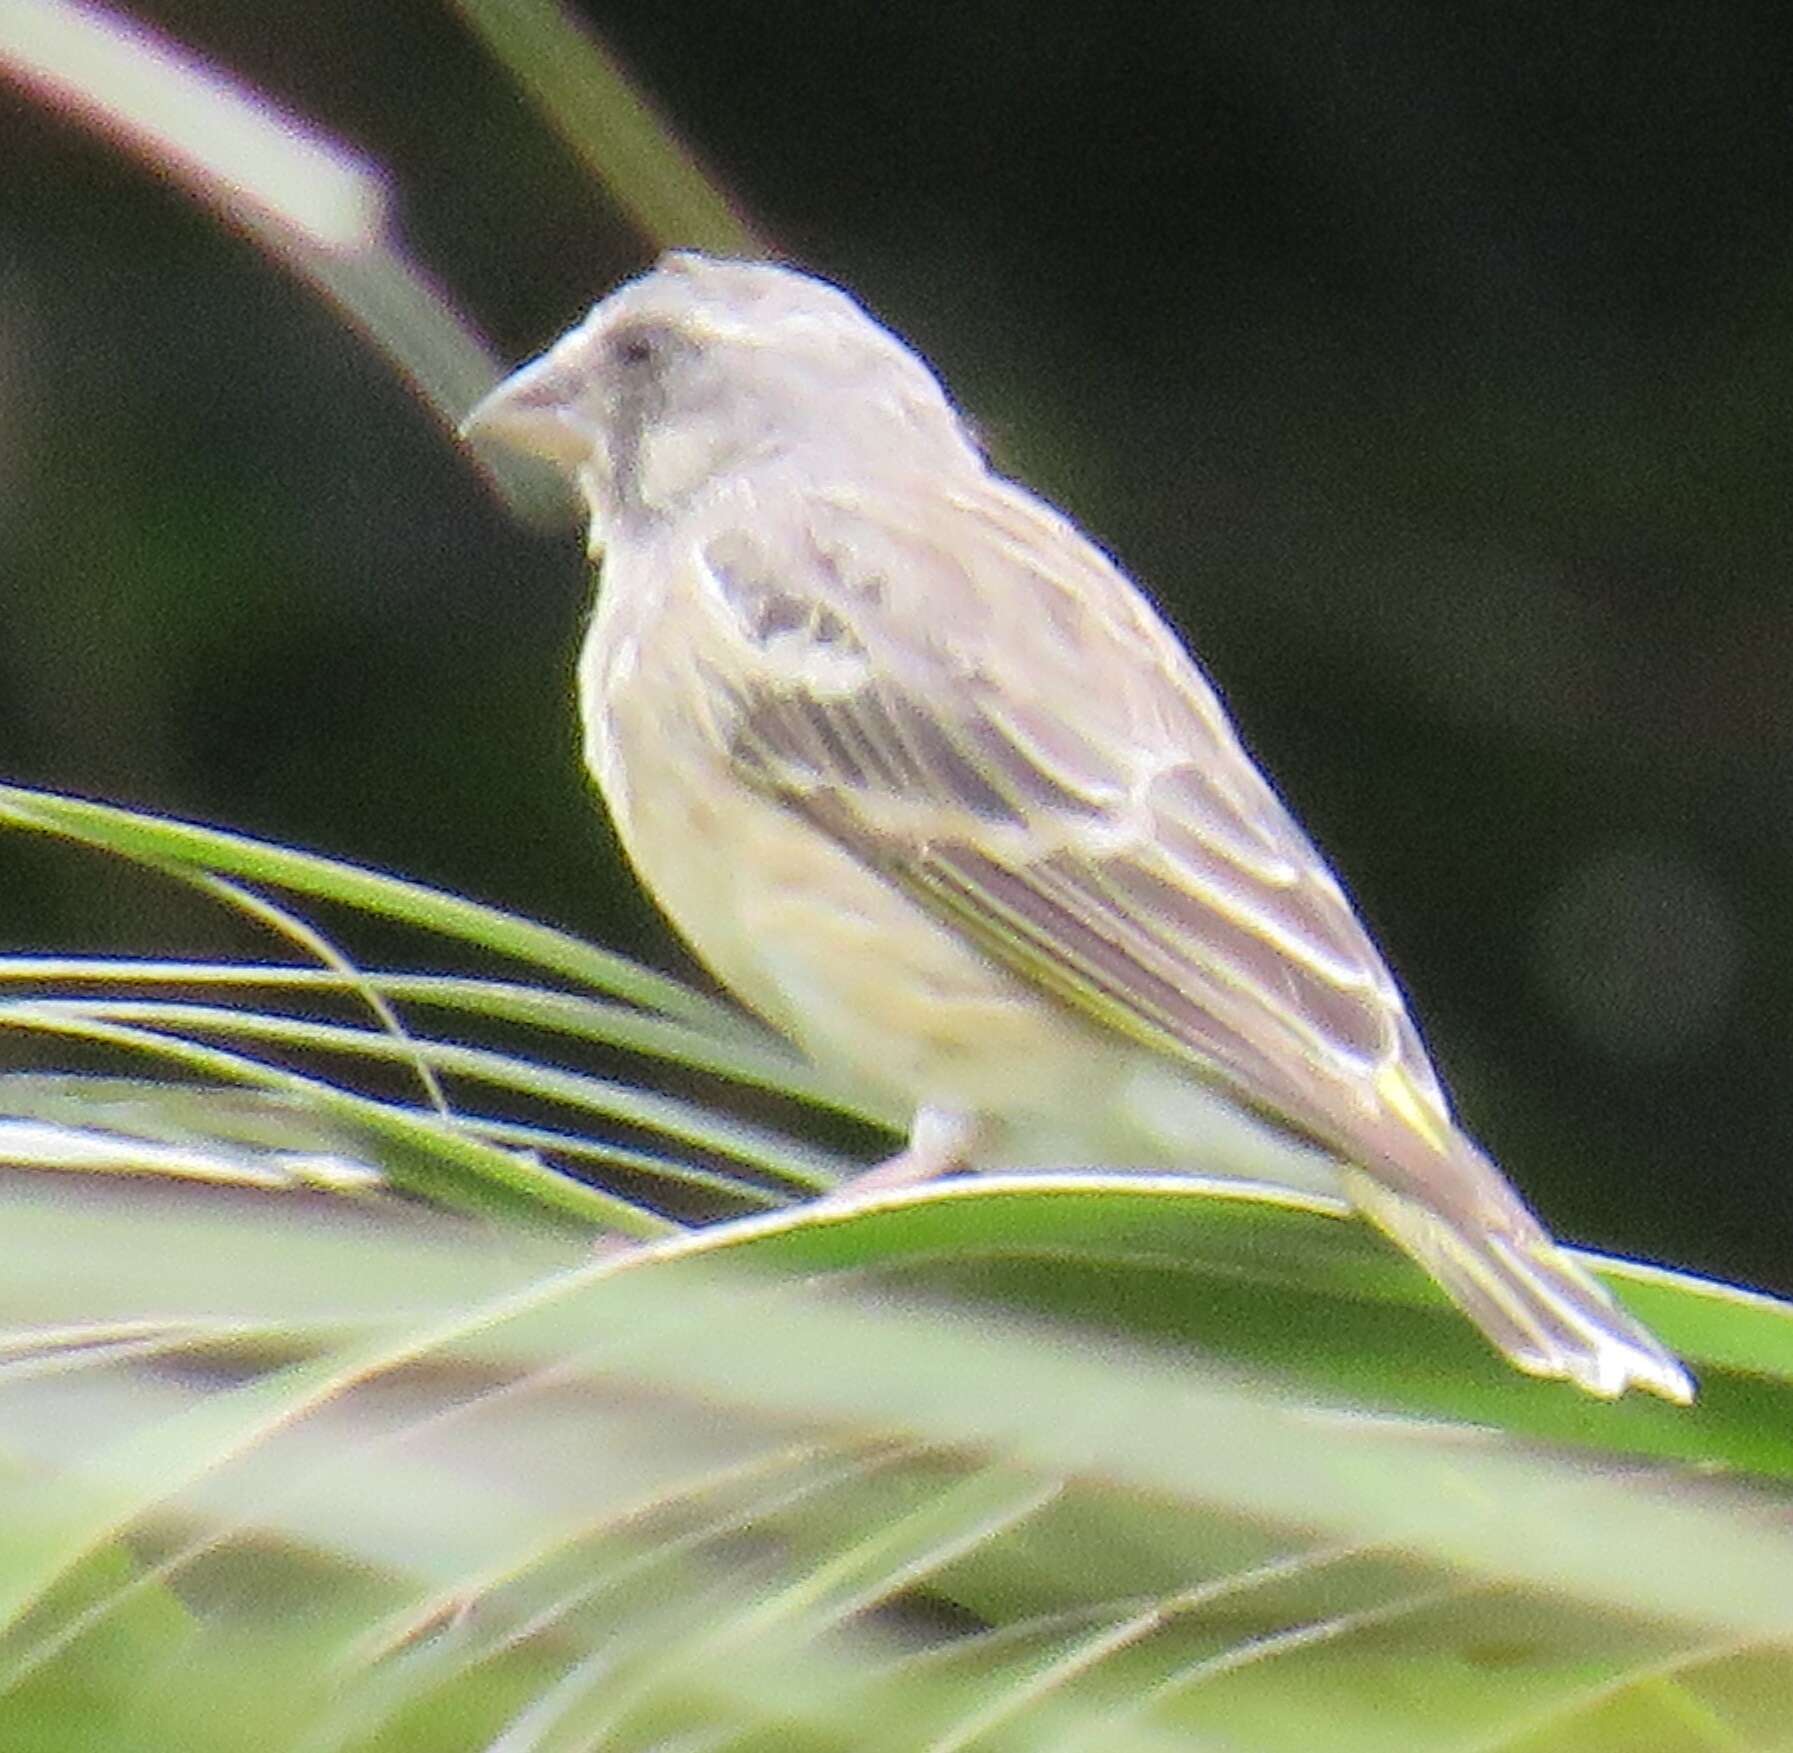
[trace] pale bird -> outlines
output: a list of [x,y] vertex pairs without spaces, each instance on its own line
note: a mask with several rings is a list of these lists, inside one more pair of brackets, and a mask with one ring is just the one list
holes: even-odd
[[929,367],[839,289],[783,267],[676,254],[605,299],[546,354],[505,380],[471,413],[464,430],[552,459],[587,501],[602,587],[578,668],[587,760],[639,877],[698,955],[731,990],[909,1133],[884,1177],[983,1167],[1089,1166],[1222,1173],[1341,1193],[1419,1262],[1515,1366],[1610,1397],[1634,1385],[1681,1403],[1694,1393],[1683,1367],[1551,1238],[1454,1117],[1394,980],[1330,870],[1251,759],[1197,663],[1140,590],[1062,514],[994,471]]

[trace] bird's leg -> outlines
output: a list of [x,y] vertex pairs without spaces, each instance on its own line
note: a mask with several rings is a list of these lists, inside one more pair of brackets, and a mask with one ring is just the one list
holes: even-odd
[[[971,1166],[973,1149],[982,1127],[978,1116],[925,1106],[916,1111],[905,1148],[834,1189],[809,1206],[849,1206],[863,1192],[897,1188],[965,1170]],[[631,1236],[607,1235],[593,1243],[593,1256],[607,1260],[619,1260],[648,1251],[649,1244]]]
[[904,1186],[970,1168],[972,1153],[980,1128],[979,1117],[938,1108],[924,1106],[916,1111],[905,1149],[854,1177],[846,1189],[852,1194]]

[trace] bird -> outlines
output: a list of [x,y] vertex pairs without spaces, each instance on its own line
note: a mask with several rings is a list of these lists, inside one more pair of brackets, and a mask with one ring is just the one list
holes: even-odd
[[932,367],[841,288],[789,266],[678,251],[601,299],[575,327],[474,406],[462,434],[551,462],[583,497],[600,584],[577,666],[585,758],[633,871],[703,964],[741,1001],[854,1090],[908,1140],[871,1178],[890,1181],[970,1170],[1092,1167],[1219,1174],[1339,1195],[1415,1260],[1513,1366],[1611,1400],[1633,1386],[1685,1405],[1695,1392],[1684,1366],[1559,1244],[1456,1118],[1395,980],[1328,864],[1245,748],[1213,683],[1145,593],[1070,518],[997,470]]

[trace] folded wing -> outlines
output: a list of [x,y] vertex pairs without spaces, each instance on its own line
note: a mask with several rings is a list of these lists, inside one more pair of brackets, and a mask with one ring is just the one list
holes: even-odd
[[[1443,1098],[1393,981],[1327,867],[1241,748],[1213,691],[1172,635],[1100,553],[1046,507],[994,481],[987,494],[892,496],[876,521],[847,504],[818,498],[805,505],[799,539],[772,543],[736,528],[712,537],[700,555],[708,588],[740,629],[740,656],[705,675],[740,769],[1040,988],[1226,1085],[1238,1099],[1354,1158],[1431,1174],[1450,1124]],[[892,524],[891,504],[914,513]]]

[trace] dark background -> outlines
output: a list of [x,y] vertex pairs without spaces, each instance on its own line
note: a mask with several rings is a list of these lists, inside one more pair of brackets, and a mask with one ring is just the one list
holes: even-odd
[[[934,359],[1010,465],[1063,503],[1149,585],[1198,644],[1258,753],[1339,866],[1402,975],[1467,1118],[1564,1234],[1793,1290],[1793,569],[1793,17],[1784,5],[1243,5],[843,7],[831,0],[623,0],[584,11],[781,250],[848,285]],[[587,592],[576,543],[513,529],[440,426],[313,294],[136,163],[0,85],[0,775],[198,817],[400,871],[541,915],[663,963],[679,955],[617,866],[577,765],[569,672]],[[169,0],[136,8],[386,166],[413,250],[513,357],[537,348],[651,254],[442,5]],[[0,947],[241,948],[241,935],[163,887],[0,839]]]

